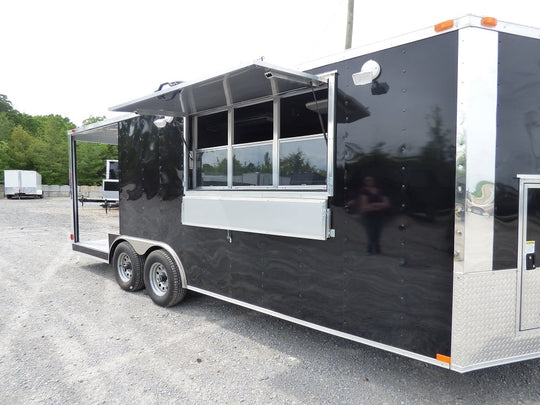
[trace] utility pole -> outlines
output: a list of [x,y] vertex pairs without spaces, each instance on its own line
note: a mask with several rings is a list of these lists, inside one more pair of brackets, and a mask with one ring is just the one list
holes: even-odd
[[345,49],[349,49],[351,48],[352,40],[353,26],[354,10],[354,0],[348,0],[347,24],[346,30],[346,34]]

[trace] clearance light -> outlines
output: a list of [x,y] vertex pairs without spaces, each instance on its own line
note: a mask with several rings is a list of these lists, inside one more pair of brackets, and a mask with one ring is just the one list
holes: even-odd
[[454,21],[452,20],[448,20],[443,22],[442,22],[434,26],[434,30],[437,32],[441,32],[449,29],[453,27],[454,25]]
[[496,18],[490,17],[483,17],[481,21],[481,25],[485,27],[494,27],[496,26],[498,22]]
[[451,363],[451,357],[436,353],[436,359],[442,362],[449,364]]

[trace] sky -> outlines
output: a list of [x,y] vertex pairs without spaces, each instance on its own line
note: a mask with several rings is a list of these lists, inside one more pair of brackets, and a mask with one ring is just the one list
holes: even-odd
[[[347,0],[190,0],[129,0],[47,0],[8,0],[0,3],[0,94],[5,94],[18,111],[32,115],[57,114],[68,118],[78,126],[89,116],[116,116],[108,108],[151,93],[163,82],[195,80],[224,72],[263,57],[266,62],[293,69],[311,60],[341,52],[344,48],[347,7]],[[366,1],[356,0],[352,46],[357,47],[434,25],[439,22],[469,14],[495,17],[503,21],[539,27],[540,0],[453,0],[444,2],[435,0],[388,0]]]

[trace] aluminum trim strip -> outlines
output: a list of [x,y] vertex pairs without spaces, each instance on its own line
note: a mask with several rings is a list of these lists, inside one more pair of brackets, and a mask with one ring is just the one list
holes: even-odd
[[540,177],[539,175],[523,174],[517,174],[516,178],[525,180],[525,182],[530,181],[537,183]]
[[85,132],[97,129],[104,127],[124,121],[138,116],[138,114],[132,113],[127,113],[129,114],[124,114],[120,116],[108,119],[76,128],[74,131],[67,131],[72,136],[84,133]]
[[280,113],[281,105],[281,98],[275,97],[273,101],[273,143],[272,172],[272,180],[273,188],[276,189],[279,185],[279,181],[280,175],[279,171],[280,165],[279,167],[280,159],[279,155],[280,147],[280,139],[281,117]]
[[298,70],[308,70],[327,65],[390,48],[444,34],[454,31],[469,27],[474,27],[486,30],[502,32],[536,38],[540,38],[540,28],[531,27],[498,20],[498,25],[492,28],[482,26],[481,21],[483,17],[470,14],[461,17],[455,18],[453,27],[439,33],[435,32],[434,26],[428,27],[408,33],[351,49],[340,53],[327,56],[313,60],[298,66]]
[[283,138],[279,140],[282,143],[295,142],[305,140],[321,139],[325,138],[323,133],[319,133],[319,134],[306,135],[293,137]]
[[106,263],[109,263],[109,253],[92,247],[80,242],[77,242],[72,244],[72,250],[92,256]]
[[334,173],[335,167],[336,145],[335,136],[336,138],[336,96],[337,90],[335,73],[328,76],[328,107],[327,130],[327,192],[330,197],[334,196]]
[[498,32],[474,28],[467,28],[459,31],[458,73],[457,134],[456,187],[466,187],[456,191],[456,212],[460,212],[460,219],[456,218],[456,239],[455,246],[457,266],[456,271],[465,273],[492,270],[493,266],[494,212],[497,101]]
[[395,347],[336,330],[312,323],[261,307],[228,297],[205,290],[188,284],[187,289],[246,308],[281,319],[303,326],[339,337],[384,350],[444,368],[450,369],[450,365],[436,359]]
[[447,33],[466,27],[471,26],[471,14],[463,17],[455,19],[453,27],[440,33],[435,32],[434,26],[428,27],[394,37],[357,47],[332,55],[327,56],[313,60],[297,67],[301,70],[308,70],[335,63],[376,52],[383,50],[439,35]]
[[77,175],[77,171],[76,142],[74,138],[70,137],[69,161],[70,167],[70,188],[72,204],[72,214],[73,236],[73,240],[75,243],[80,241],[79,224],[78,201],[77,185],[78,185]]
[[[197,160],[198,136],[198,117],[194,115],[193,120],[193,124],[191,137],[192,141],[192,152],[191,150],[193,160],[192,177],[192,187],[197,189]],[[186,194],[187,190],[186,188],[183,193]],[[189,119],[191,118],[186,118]]]
[[[232,145],[233,149],[240,149],[247,148],[255,146],[261,146],[270,145],[274,144],[272,139],[269,140],[261,141],[245,143],[235,144]],[[205,150],[203,149],[198,149],[201,150]]]
[[532,181],[533,176],[518,177],[520,181],[519,182],[519,191],[518,220],[518,248],[517,259],[518,257],[517,268],[516,299],[516,318],[515,329],[518,334],[521,330],[522,318],[521,320],[522,304],[522,288],[523,278],[522,273],[523,259],[522,261],[523,253],[523,240],[526,230],[526,225],[523,219],[527,211],[527,199],[524,197],[527,189],[526,185],[526,181]]
[[227,187],[232,189],[233,183],[233,175],[234,163],[233,159],[234,153],[233,155],[234,133],[234,109],[229,107],[228,112],[228,134],[227,155]]
[[189,187],[189,153],[188,144],[190,143],[189,134],[190,134],[189,119],[188,117],[183,117],[183,132],[182,136],[184,137],[183,148],[183,185],[184,193]]
[[223,188],[218,190],[213,188],[208,188],[204,189],[188,190],[185,193],[186,196],[195,196],[200,197],[205,196],[209,198],[222,197],[234,197],[239,198],[243,197],[254,198],[287,198],[292,199],[296,198],[300,199],[311,198],[317,198],[322,199],[328,197],[327,192],[318,190],[316,191],[311,191],[304,189],[297,189],[289,191],[281,190],[276,190],[272,188],[262,189],[261,188],[253,189],[234,190],[231,194],[231,190]]
[[453,364],[451,364],[450,369],[456,371],[460,373],[464,373],[476,370],[502,365],[519,362],[523,361],[528,360],[536,359],[540,357],[540,352],[530,354],[517,356],[513,357],[509,357],[501,359],[491,361],[483,362],[465,366],[461,366]]

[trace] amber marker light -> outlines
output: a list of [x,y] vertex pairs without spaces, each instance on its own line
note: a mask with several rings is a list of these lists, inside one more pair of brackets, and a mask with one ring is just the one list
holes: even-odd
[[446,20],[448,21],[444,21],[435,25],[434,28],[436,32],[441,32],[451,28],[454,26],[454,21],[452,20]]
[[451,357],[436,353],[436,359],[442,362],[450,364],[451,362]]
[[494,27],[496,26],[498,22],[496,18],[490,17],[483,17],[481,21],[481,25],[485,27]]

